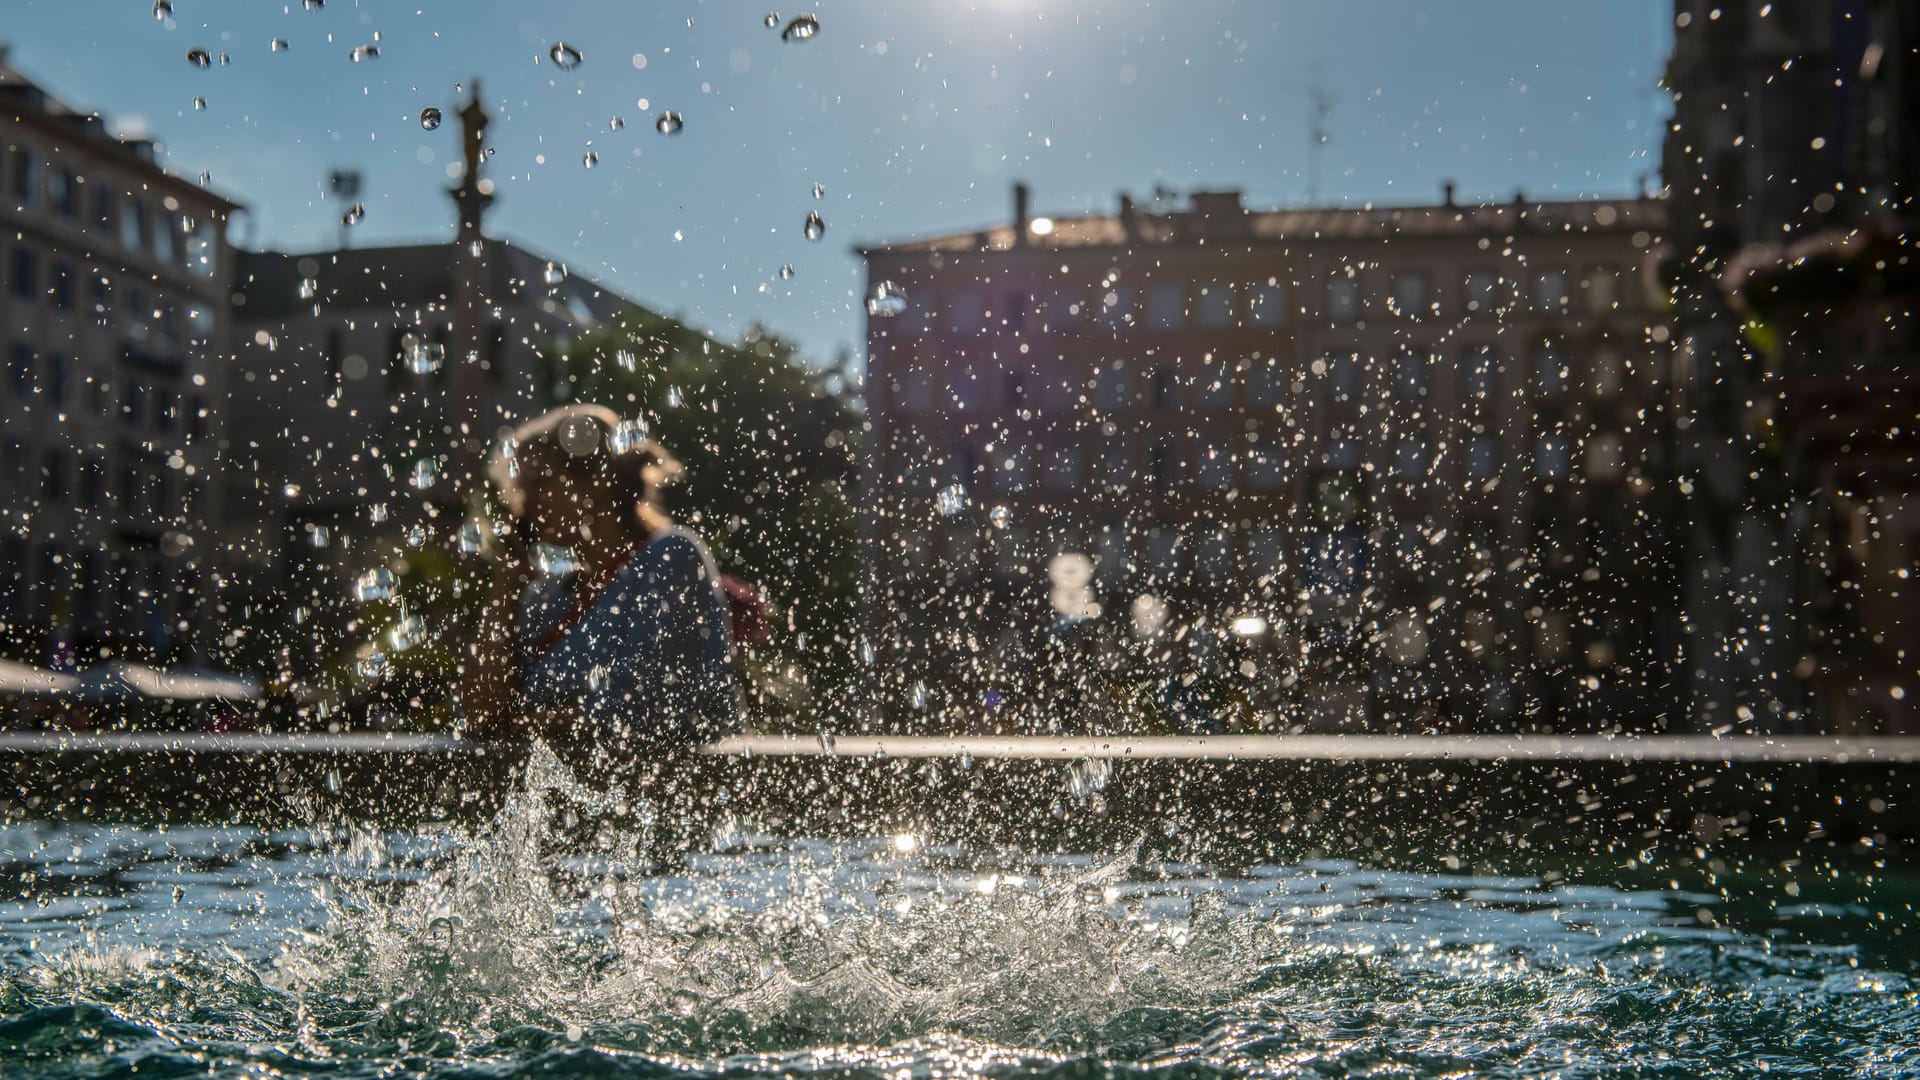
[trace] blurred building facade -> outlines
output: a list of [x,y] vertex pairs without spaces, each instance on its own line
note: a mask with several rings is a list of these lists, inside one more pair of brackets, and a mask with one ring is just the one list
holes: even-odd
[[1255,727],[1680,727],[1667,709],[1671,629],[1649,602],[1667,552],[1650,516],[1652,481],[1670,452],[1659,432],[1672,343],[1654,284],[1665,209],[1656,199],[1456,204],[1397,207],[1248,211],[1234,192],[1195,192],[1187,206],[1140,206],[1123,196],[1116,214],[1033,217],[1020,187],[1011,224],[869,249],[869,431],[864,468],[865,622],[880,664],[926,677],[907,697],[924,710],[928,686],[962,687],[953,717],[928,724],[976,726],[1022,623],[1048,618],[1049,560],[1064,553],[1091,557],[1099,617],[1122,640],[1140,615],[1176,627],[1162,652],[1236,648],[1198,657],[1188,672],[1227,667],[1243,721]]
[[1920,732],[1920,623],[1913,618],[1913,577],[1920,569],[1920,398],[1914,383],[1918,349],[1912,315],[1920,284],[1912,265],[1913,190],[1920,159],[1920,74],[1913,61],[1920,6],[1907,0],[1815,0],[1793,4],[1678,2],[1667,84],[1675,102],[1663,162],[1671,216],[1672,255],[1666,267],[1681,343],[1675,374],[1682,496],[1672,515],[1689,523],[1686,609],[1692,706],[1719,727]]
[[230,342],[227,298],[234,264],[225,229],[236,204],[161,167],[151,141],[109,135],[103,117],[67,106],[9,63],[0,45],[0,350],[4,350],[5,446],[0,491],[8,511],[0,551],[10,579],[0,593],[0,639],[13,654],[40,663],[85,662],[105,651],[166,659],[205,659],[221,622],[217,596],[228,558],[218,475]]

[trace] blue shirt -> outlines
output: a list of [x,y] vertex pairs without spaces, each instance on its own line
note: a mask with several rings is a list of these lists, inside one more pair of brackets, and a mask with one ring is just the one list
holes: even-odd
[[697,535],[677,527],[653,536],[616,574],[606,589],[545,654],[538,652],[553,628],[576,608],[575,574],[548,577],[532,584],[522,596],[514,637],[524,706],[575,706],[581,718],[580,737],[613,751],[623,744],[685,746],[739,731],[742,707],[729,634],[727,604],[711,554]]

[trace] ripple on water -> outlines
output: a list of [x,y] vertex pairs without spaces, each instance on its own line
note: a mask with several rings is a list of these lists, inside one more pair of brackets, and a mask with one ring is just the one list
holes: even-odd
[[[15,1074],[371,1075],[388,1069],[447,1075],[1079,1073],[1083,1070],[1412,1074],[1602,1071],[1632,1065],[1705,1075],[1764,1064],[1786,1074],[1913,1069],[1920,1040],[1913,949],[1866,891],[1803,896],[1791,905],[1652,879],[1644,889],[1464,873],[1424,874],[1332,861],[1260,866],[1232,878],[1126,851],[1103,856],[1029,856],[997,851],[776,839],[738,822],[672,874],[649,873],[653,824],[643,803],[584,789],[548,760],[496,821],[481,829],[378,834],[341,829],[271,834],[232,829],[154,831],[27,823],[0,830],[0,1056]],[[555,816],[623,822],[561,846]]]

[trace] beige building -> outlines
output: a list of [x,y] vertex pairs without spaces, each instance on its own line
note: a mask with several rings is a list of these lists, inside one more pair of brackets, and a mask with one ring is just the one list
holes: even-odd
[[[865,249],[870,283],[866,631],[888,661],[954,686],[990,682],[1012,628],[1047,617],[1047,564],[1062,552],[1091,556],[1103,623],[1124,638],[1128,613],[1165,607],[1196,642],[1237,630],[1254,657],[1236,668],[1242,720],[1266,726],[1663,726],[1667,677],[1657,607],[1646,602],[1662,567],[1663,541],[1646,508],[1660,445],[1670,343],[1652,279],[1664,206],[1648,199],[1545,202],[1397,207],[1248,211],[1234,192],[1196,192],[1187,206],[1142,208],[1123,197],[1117,215],[1033,217],[1019,189],[1010,225]],[[971,689],[954,693],[960,723],[974,724]]]
[[235,204],[162,168],[149,141],[112,137],[100,116],[65,105],[8,63],[0,47],[0,399],[5,401],[0,493],[7,520],[0,532],[0,560],[9,576],[0,593],[0,638],[14,654],[44,663],[102,649],[163,657],[204,658],[220,617],[211,596],[226,555],[215,474],[229,348],[227,302],[233,262],[225,231]]

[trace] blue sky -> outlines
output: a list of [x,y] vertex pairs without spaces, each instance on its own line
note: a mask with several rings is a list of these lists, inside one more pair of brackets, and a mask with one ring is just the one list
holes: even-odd
[[[495,121],[488,133],[498,197],[488,231],[524,242],[655,307],[729,337],[761,321],[821,360],[860,343],[862,272],[851,245],[982,225],[1007,218],[1014,179],[1032,184],[1037,214],[1113,209],[1119,191],[1239,187],[1252,206],[1297,205],[1305,198],[1312,83],[1335,95],[1323,165],[1322,202],[1423,202],[1453,177],[1465,196],[1624,194],[1658,172],[1659,126],[1668,108],[1653,86],[1670,42],[1670,3],[1651,1],[1178,0],[1171,2],[818,0],[802,10],[734,2],[633,3],[616,0],[329,0],[316,12],[296,0],[174,0],[171,21],[155,20],[149,0],[4,0],[13,61],[71,102],[152,132],[177,173],[210,172],[214,187],[252,207],[235,238],[251,245],[306,250],[331,245],[343,207],[324,194],[326,173],[344,166],[367,174],[357,245],[451,236],[448,165],[459,158],[456,85],[479,74]],[[817,13],[822,29],[810,42],[789,45],[762,23],[770,10]],[[563,72],[547,56],[556,40],[577,46],[584,62]],[[199,71],[184,58],[196,44],[231,61]],[[685,130],[669,139],[653,128],[661,110],[681,113]],[[812,209],[828,223],[823,240],[809,243],[801,226]],[[440,130],[423,131],[418,115],[429,104],[448,110]],[[354,64],[348,54],[378,33],[380,58]]]

